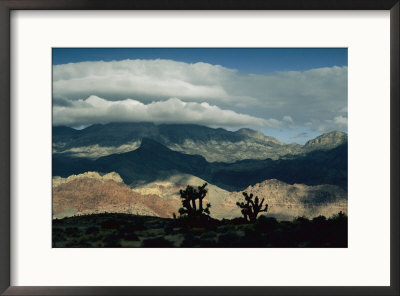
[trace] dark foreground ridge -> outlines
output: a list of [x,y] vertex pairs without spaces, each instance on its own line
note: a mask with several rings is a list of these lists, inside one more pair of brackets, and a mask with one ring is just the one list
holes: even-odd
[[309,220],[301,217],[291,221],[281,221],[261,215],[255,223],[248,223],[242,218],[237,218],[230,220],[216,220],[209,217],[195,221],[191,221],[186,218],[169,219],[164,218],[113,213],[105,213],[57,219],[53,220],[53,247],[57,248],[70,247],[88,248],[105,247],[144,247],[157,248],[190,247],[215,248],[220,247],[226,248],[257,247],[286,248],[309,247],[343,248],[347,247],[347,216],[341,213],[328,219],[322,216]]

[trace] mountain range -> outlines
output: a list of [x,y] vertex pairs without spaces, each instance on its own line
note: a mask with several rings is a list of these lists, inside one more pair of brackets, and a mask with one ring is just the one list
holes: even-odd
[[78,174],[88,171],[95,171],[103,173],[117,172],[126,184],[133,186],[144,184],[178,173],[190,174],[201,178],[226,190],[241,190],[250,185],[269,179],[278,179],[288,183],[301,183],[309,185],[330,184],[339,186],[347,189],[347,143],[330,150],[316,150],[304,155],[292,156],[291,158],[274,160],[270,159],[260,160],[244,160],[233,163],[208,162],[202,156],[186,154],[171,150],[159,143],[150,139],[144,138],[139,148],[133,151],[101,157],[96,160],[77,158],[61,154],[53,155],[53,176],[67,177],[73,174]]
[[270,158],[276,160],[287,155],[302,155],[315,150],[328,150],[347,142],[347,134],[336,131],[325,134],[302,145],[294,143],[286,144],[279,141],[275,137],[266,136],[260,132],[245,128],[240,129],[234,132],[219,128],[214,129],[205,126],[190,124],[162,124],[158,125],[151,123],[111,123],[107,124],[96,124],[81,130],[77,130],[63,126],[53,126],[53,153],[93,159],[117,153],[129,152],[139,147],[143,138],[151,139],[167,147],[171,150],[193,155],[201,155],[209,162],[233,162],[248,159],[263,159]]
[[179,190],[189,185],[198,187],[207,181],[208,194],[205,201],[212,204],[212,217],[219,219],[239,217],[241,213],[235,203],[243,198],[242,192],[246,191],[266,198],[270,206],[268,213],[282,219],[291,219],[297,216],[314,217],[318,215],[330,216],[341,211],[347,213],[347,185],[348,153],[347,134],[337,131],[324,134],[302,145],[281,143],[276,139],[250,129],[241,129],[235,132],[196,125],[157,125],[150,123],[112,123],[104,125],[94,125],[82,130],[77,130],[67,127],[53,127],[53,155],[52,159],[53,181],[53,216],[60,218],[68,216],[107,212],[125,213],[163,217],[171,217],[172,212],[177,212],[180,206]]
[[[193,125],[158,125],[150,124],[119,124],[95,125],[80,131],[64,127],[54,127],[53,146],[61,147],[62,142],[64,148],[63,152],[53,152],[53,176],[67,177],[73,174],[78,174],[89,171],[95,171],[103,173],[117,172],[126,184],[133,186],[144,184],[178,173],[190,174],[201,178],[226,190],[242,190],[248,186],[265,180],[274,178],[289,183],[303,183],[308,185],[331,184],[347,189],[347,135],[339,132],[328,133],[308,142],[304,145],[286,145],[271,137],[267,137],[258,132],[247,129],[242,129],[236,132]],[[248,146],[259,145],[263,142],[266,150],[272,147],[283,156],[276,158],[266,158],[260,159],[260,155],[252,153],[245,149],[241,154],[248,154],[249,159],[238,160],[234,162],[208,161],[204,156],[171,149],[161,142],[177,145],[190,140],[200,146],[212,142],[214,146],[221,142],[242,143],[245,138]],[[127,152],[121,152],[117,149],[114,153],[96,158],[78,156],[74,153],[64,151],[98,145],[112,145],[120,147],[133,140],[138,141],[139,146]],[[302,150],[301,153],[286,154],[287,146]],[[229,151],[225,151],[223,159],[229,156]]]

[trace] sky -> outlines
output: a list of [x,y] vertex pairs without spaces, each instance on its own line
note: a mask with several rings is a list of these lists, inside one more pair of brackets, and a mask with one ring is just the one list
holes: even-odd
[[347,132],[347,48],[312,49],[246,48],[188,48],[170,49],[154,48],[150,49],[142,48],[133,49],[125,48],[53,48],[53,125],[65,125],[76,128],[81,128],[96,123],[121,122],[190,123],[235,130],[244,127],[252,128],[287,143],[296,142],[302,144],[320,134],[335,130]]

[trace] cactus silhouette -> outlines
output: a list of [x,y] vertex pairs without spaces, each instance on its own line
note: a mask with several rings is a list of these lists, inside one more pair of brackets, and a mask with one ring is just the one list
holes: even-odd
[[256,222],[257,216],[260,212],[267,212],[268,208],[268,204],[265,204],[264,208],[263,209],[264,198],[260,201],[257,195],[256,197],[255,197],[253,202],[253,194],[248,195],[247,192],[243,192],[244,198],[245,198],[245,202],[237,202],[236,205],[241,208],[241,212],[243,215],[246,221],[252,222]]
[[[188,185],[185,190],[180,190],[180,196],[182,200],[182,206],[179,210],[179,213],[181,216],[186,215],[190,217],[205,215],[210,215],[210,210],[211,204],[207,203],[205,208],[203,208],[203,200],[207,193],[207,189],[205,189],[208,183],[204,183],[202,186],[198,186],[197,189],[192,186]],[[197,208],[196,200],[198,200],[198,206]]]

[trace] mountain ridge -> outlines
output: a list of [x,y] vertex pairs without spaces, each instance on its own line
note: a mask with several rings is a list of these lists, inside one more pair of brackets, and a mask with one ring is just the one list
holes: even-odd
[[315,147],[318,149],[330,149],[334,148],[343,143],[348,141],[348,137],[346,133],[341,132],[337,131],[331,131],[333,132],[325,133],[315,138],[310,140],[305,143],[304,148],[308,151],[316,150]]
[[[117,173],[113,172],[109,176],[105,175],[105,179],[96,172],[86,172],[82,174],[70,176],[59,183],[53,181],[53,217],[58,218],[77,215],[102,213],[104,212],[137,214],[162,217],[172,217],[172,213],[177,213],[181,203],[179,191],[188,185],[195,186],[201,186],[206,181],[193,175],[183,174],[172,175],[160,180],[137,187],[131,188],[119,181]],[[265,199],[270,208],[266,215],[280,219],[291,220],[299,216],[311,218],[321,215],[329,217],[341,211],[347,214],[347,193],[342,189],[333,185],[325,185],[309,186],[302,184],[295,184],[291,185],[276,179],[268,179],[242,190]],[[236,206],[236,202],[243,200],[242,192],[230,192],[222,189],[212,184],[208,184],[205,202],[211,202],[211,217],[219,219],[230,219],[241,216],[240,209]]]
[[276,160],[269,159],[261,160],[243,160],[232,163],[210,163],[203,157],[199,155],[192,155],[174,151],[154,140],[146,138],[138,149],[128,152],[101,157],[95,160],[71,158],[64,155],[53,155],[53,176],[65,177],[73,174],[82,173],[89,170],[100,172],[104,174],[116,171],[127,185],[135,186],[151,182],[176,173],[184,173],[194,175],[227,190],[240,190],[249,186],[267,179],[276,178],[288,183],[303,183],[308,185],[331,184],[347,188],[347,143],[330,150],[316,150],[301,156],[293,156],[292,158]]
[[[247,128],[243,128],[233,132],[219,128],[215,129],[204,126],[191,124],[163,124],[157,125],[153,123],[110,123],[105,125],[97,124],[81,130],[58,126],[53,127],[53,154],[64,154],[77,157],[96,159],[100,157],[118,153],[128,152],[137,149],[140,145],[143,138],[150,138],[162,144],[172,150],[194,155],[201,155],[210,162],[233,162],[246,159],[263,159],[270,158],[275,160],[290,155],[301,155],[314,150],[331,149],[347,141],[347,135],[339,138],[343,140],[326,145],[327,139],[321,145],[317,140],[306,145],[294,144],[285,144],[270,136],[266,136],[260,132]],[[336,133],[346,134],[341,132]]]

